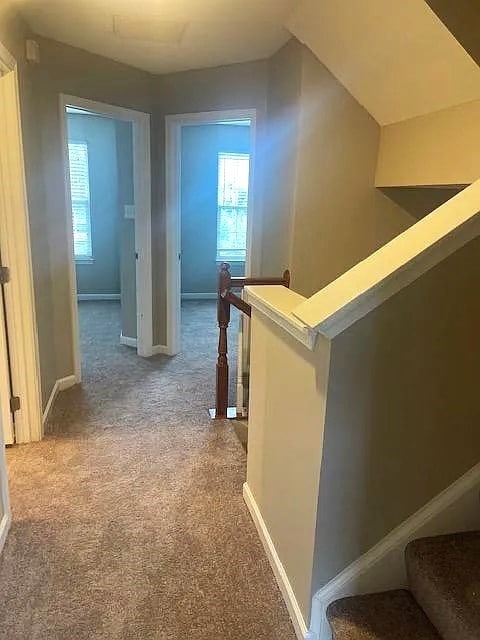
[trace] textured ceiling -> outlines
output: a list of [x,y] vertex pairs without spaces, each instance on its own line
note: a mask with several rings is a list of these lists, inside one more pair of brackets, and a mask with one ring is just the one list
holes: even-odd
[[129,0],[16,0],[16,5],[32,30],[40,35],[60,41],[154,73],[163,73],[195,68],[201,68],[265,58],[275,52],[290,36],[284,25],[287,16],[297,4],[296,0],[140,0],[136,2]]
[[287,22],[291,32],[310,48],[351,93],[373,116],[382,125],[407,119],[480,98],[480,68],[472,59],[423,0],[303,0]]

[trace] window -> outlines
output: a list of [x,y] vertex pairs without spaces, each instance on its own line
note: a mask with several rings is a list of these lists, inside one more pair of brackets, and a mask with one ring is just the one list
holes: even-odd
[[92,250],[91,225],[90,214],[90,193],[89,176],[88,153],[88,146],[86,142],[68,142],[70,174],[73,225],[74,247],[74,251],[75,259],[79,261],[85,260],[88,261],[93,259]]
[[217,261],[245,261],[246,257],[248,200],[249,177],[249,167],[250,159],[249,154],[219,153],[218,158],[218,202],[217,225]]

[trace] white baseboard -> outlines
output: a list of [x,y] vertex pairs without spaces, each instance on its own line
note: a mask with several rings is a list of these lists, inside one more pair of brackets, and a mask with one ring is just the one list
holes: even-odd
[[113,300],[120,300],[120,294],[104,294],[101,293],[97,294],[77,294],[77,301],[92,301]]
[[69,388],[77,384],[77,380],[75,375],[71,375],[57,380],[54,385],[50,395],[46,406],[43,412],[42,423],[44,426],[47,421],[54,404],[56,398],[59,392]]
[[399,588],[407,586],[404,556],[405,547],[412,540],[422,537],[464,531],[480,529],[479,491],[480,487],[480,464],[478,464],[396,528],[371,549],[347,567],[315,594],[312,603],[312,614],[311,629],[316,640],[331,640],[331,632],[326,616],[326,608],[333,601],[342,597]]
[[137,338],[133,338],[131,337],[125,336],[122,334],[120,334],[120,343],[123,345],[135,348],[137,348]]
[[181,299],[184,300],[216,300],[218,294],[216,293],[182,293],[181,295]]
[[154,345],[152,348],[152,355],[170,355],[168,347],[165,345]]
[[285,570],[278,555],[265,523],[251,491],[247,483],[243,484],[243,496],[257,530],[276,579],[285,602],[297,636],[298,640],[314,640],[314,637],[309,632]]
[[2,551],[10,528],[11,522],[11,514],[7,511],[3,516],[0,521],[0,555]]

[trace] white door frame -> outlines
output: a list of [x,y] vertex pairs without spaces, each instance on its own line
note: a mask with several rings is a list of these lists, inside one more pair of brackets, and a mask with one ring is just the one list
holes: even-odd
[[245,267],[246,275],[251,275],[253,240],[253,229],[256,218],[254,207],[256,157],[255,152],[257,121],[257,109],[236,109],[230,110],[168,115],[165,120],[166,132],[166,225],[167,259],[167,352],[170,356],[180,352],[181,344],[180,324],[181,320],[181,205],[180,191],[181,171],[181,127],[249,119],[251,123],[250,132],[250,166],[247,234],[247,246]]
[[[0,43],[0,96],[2,116],[0,120],[0,207],[0,245],[3,264],[10,269],[10,281],[5,287],[5,295],[13,393],[20,397],[20,408],[15,414],[15,428],[16,442],[21,443],[41,440],[43,433],[41,403],[38,341],[35,309],[29,223],[23,150],[17,68],[15,58]],[[5,442],[11,444],[11,434],[6,433]],[[6,390],[2,388],[0,394],[5,397]]]
[[137,324],[137,352],[140,356],[147,357],[154,355],[153,336],[152,242],[151,229],[151,170],[150,147],[150,114],[69,95],[61,94],[60,99],[62,141],[64,152],[64,162],[66,215],[65,215],[69,256],[69,275],[73,339],[74,373],[77,384],[81,382],[81,362],[77,297],[76,274],[73,243],[73,223],[72,219],[68,151],[68,139],[66,107],[70,106],[89,111],[102,116],[132,123],[133,133],[135,225],[135,244],[138,257],[136,267]]

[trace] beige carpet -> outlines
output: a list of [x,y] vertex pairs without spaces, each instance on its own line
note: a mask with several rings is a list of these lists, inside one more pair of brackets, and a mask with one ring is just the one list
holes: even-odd
[[0,564],[0,638],[11,640],[153,639],[170,640],[295,640],[293,629],[259,540],[242,498],[246,461],[244,452],[229,423],[211,424],[206,413],[213,400],[216,338],[214,305],[207,303],[187,303],[184,312],[183,353],[172,360],[162,356],[147,360],[139,359],[133,350],[119,345],[119,307],[115,302],[81,304],[82,349],[85,362],[83,386],[63,393],[57,402],[49,428],[50,435],[40,444],[19,446],[8,451],[9,473],[14,522]]

